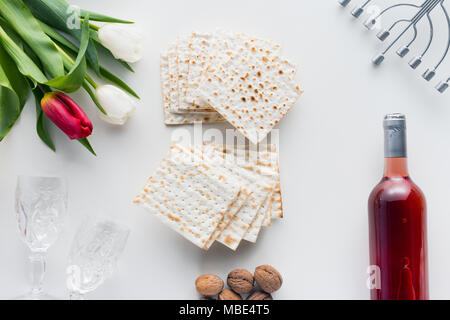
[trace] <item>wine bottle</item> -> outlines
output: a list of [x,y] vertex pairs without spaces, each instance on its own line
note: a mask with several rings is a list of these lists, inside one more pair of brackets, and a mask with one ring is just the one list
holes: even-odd
[[417,185],[413,183],[408,173],[407,164],[406,129],[406,119],[404,115],[398,114],[388,114],[384,120],[385,150],[385,168],[383,178],[371,193],[368,203],[369,219],[370,259],[370,270],[374,272],[370,275],[369,282],[372,300],[425,300],[429,298],[428,287],[427,261],[426,214],[426,203],[424,195]]

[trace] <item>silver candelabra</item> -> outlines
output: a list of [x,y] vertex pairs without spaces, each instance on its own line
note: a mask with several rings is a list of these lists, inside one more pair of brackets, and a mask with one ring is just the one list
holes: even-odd
[[[434,10],[441,10],[446,20],[448,37],[446,46],[441,58],[430,67],[423,72],[422,77],[427,81],[431,81],[435,76],[448,55],[450,47],[450,18],[447,10],[444,4],[445,0],[425,0],[422,4],[404,3],[395,3],[382,9],[378,14],[370,17],[362,24],[371,31],[383,15],[395,8],[402,7],[409,7],[414,9],[413,15],[409,17],[401,17],[395,20],[386,28],[380,30],[376,36],[380,41],[384,41],[394,35],[395,36],[384,49],[372,59],[373,64],[377,66],[381,64],[385,59],[386,54],[393,49],[400,40],[407,39],[407,32],[412,29],[413,33],[412,38],[407,40],[406,44],[399,47],[396,53],[403,58],[410,52],[412,44],[416,41],[419,31],[417,25],[422,19],[426,19],[429,27],[429,33],[428,40],[424,48],[415,55],[409,62],[409,66],[413,69],[417,69],[421,64],[425,55],[429,52],[432,46],[436,30],[431,13]],[[358,5],[351,11],[351,15],[355,18],[359,18],[373,1],[367,0]],[[450,76],[437,83],[435,87],[442,94],[449,86]],[[337,0],[342,7],[347,7],[352,0]]]

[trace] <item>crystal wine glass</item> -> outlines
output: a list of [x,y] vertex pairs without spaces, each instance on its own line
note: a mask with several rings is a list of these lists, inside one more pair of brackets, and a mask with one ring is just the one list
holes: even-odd
[[83,299],[85,294],[94,290],[100,286],[105,280],[111,276],[114,270],[118,259],[123,251],[127,241],[129,233],[129,229],[121,224],[108,220],[93,219],[84,223],[77,233],[73,242],[69,258],[69,266],[67,270],[68,275],[67,284],[70,291],[70,300],[79,300]]
[[43,292],[43,281],[46,268],[46,254],[49,247],[53,245],[57,239],[61,231],[67,215],[67,187],[64,179],[56,177],[43,177],[19,176],[17,181],[16,198],[16,209],[18,225],[22,240],[25,242],[31,251],[29,258],[31,263],[32,268],[31,277],[31,291],[17,299],[36,300],[46,300],[54,298]]

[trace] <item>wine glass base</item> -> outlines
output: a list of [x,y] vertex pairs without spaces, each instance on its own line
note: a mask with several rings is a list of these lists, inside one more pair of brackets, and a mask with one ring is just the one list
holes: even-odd
[[53,296],[49,295],[45,293],[34,293],[30,292],[28,293],[15,298],[14,300],[59,300],[59,299]]

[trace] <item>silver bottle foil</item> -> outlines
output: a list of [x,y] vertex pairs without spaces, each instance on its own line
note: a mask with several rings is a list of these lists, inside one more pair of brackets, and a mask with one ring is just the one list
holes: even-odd
[[403,158],[407,157],[406,125],[406,119],[405,115],[397,113],[386,115],[384,119],[384,135],[385,141],[384,146],[385,158]]

